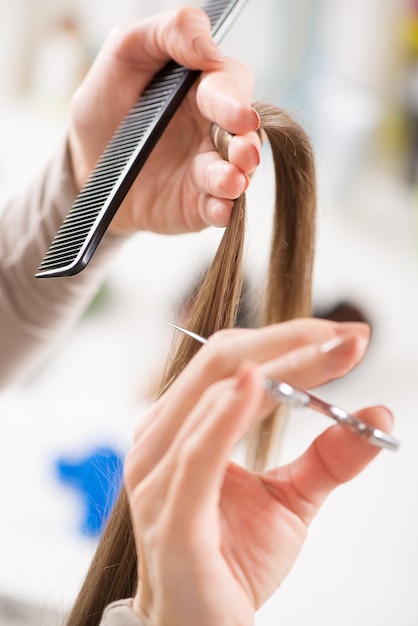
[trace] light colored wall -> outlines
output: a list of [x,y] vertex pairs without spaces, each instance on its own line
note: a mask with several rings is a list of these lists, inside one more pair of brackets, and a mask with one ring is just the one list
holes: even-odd
[[[320,624],[324,626],[409,626],[418,622],[415,586],[418,579],[418,509],[415,496],[418,467],[415,445],[418,435],[416,379],[418,368],[418,269],[415,189],[405,184],[402,155],[396,147],[376,150],[387,111],[400,97],[397,69],[399,43],[396,26],[402,7],[401,0],[251,0],[223,47],[251,66],[256,77],[256,96],[293,106],[315,139],[320,187],[315,293],[315,305],[330,306],[345,298],[363,307],[374,327],[370,354],[354,374],[319,391],[325,397],[351,410],[373,403],[389,404],[396,416],[395,433],[403,443],[399,454],[383,453],[366,473],[331,497],[315,524],[294,572],[257,617],[259,626]],[[51,604],[58,612],[69,605],[96,545],[77,534],[78,509],[74,498],[55,481],[51,467],[56,456],[106,441],[123,448],[143,403],[143,396],[165,354],[169,338],[168,325],[186,278],[190,280],[190,257],[201,263],[213,248],[216,237],[209,233],[192,238],[160,238],[143,233],[114,261],[102,305],[85,318],[57,356],[28,385],[0,396],[0,492],[2,515],[0,521],[0,594],[30,601],[42,609]],[[176,0],[0,0],[0,197],[19,189],[51,151],[65,129],[68,98],[33,93],[33,63],[61,13],[76,13],[89,59],[114,24],[178,5]],[[267,158],[251,185],[249,207],[254,264],[264,243],[271,200],[271,173]],[[287,461],[299,453],[329,423],[313,415],[296,413],[292,417],[282,458]],[[89,361],[89,379],[82,365]]]

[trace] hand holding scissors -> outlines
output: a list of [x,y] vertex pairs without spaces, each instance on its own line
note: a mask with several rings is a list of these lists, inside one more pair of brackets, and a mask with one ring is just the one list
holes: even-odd
[[[338,486],[360,473],[379,452],[379,448],[358,435],[357,430],[336,425],[322,432],[301,456],[287,465],[262,472],[252,472],[232,462],[230,456],[236,445],[254,424],[263,419],[278,402],[266,388],[266,381],[286,381],[294,389],[312,388],[345,374],[361,360],[367,348],[370,330],[363,324],[337,324],[329,321],[308,319],[282,323],[255,330],[232,329],[215,333],[195,355],[164,394],[149,408],[138,426],[133,447],[126,460],[125,481],[140,561],[140,583],[134,602],[134,610],[150,624],[177,623],[183,626],[231,624],[253,626],[255,612],[274,592],[291,569],[305,539],[309,525],[328,495]],[[352,417],[371,428],[374,434],[391,432],[392,415],[385,407],[373,407],[355,413]]]

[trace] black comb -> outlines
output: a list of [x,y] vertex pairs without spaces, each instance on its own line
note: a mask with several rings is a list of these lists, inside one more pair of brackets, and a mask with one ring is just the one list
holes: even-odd
[[[100,158],[86,183],[80,192],[49,248],[37,272],[36,277],[57,277],[74,275],[86,267],[117,210],[161,135],[188,91],[199,75],[199,71],[190,70],[171,61],[156,75],[119,126]],[[207,0],[202,8],[210,18],[212,35],[216,42],[220,42],[248,0]]]

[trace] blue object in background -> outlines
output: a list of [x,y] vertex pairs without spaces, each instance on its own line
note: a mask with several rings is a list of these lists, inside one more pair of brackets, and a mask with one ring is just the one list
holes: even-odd
[[66,485],[76,490],[81,499],[84,513],[80,525],[81,534],[96,537],[100,535],[104,527],[122,486],[122,479],[123,459],[113,449],[106,447],[101,447],[93,450],[90,454],[78,459],[59,458],[56,462],[56,467],[59,480]]

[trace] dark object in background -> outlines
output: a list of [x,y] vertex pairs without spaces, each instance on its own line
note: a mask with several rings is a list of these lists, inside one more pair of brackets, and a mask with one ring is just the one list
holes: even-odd
[[364,311],[357,305],[348,301],[341,301],[329,309],[320,309],[314,310],[313,316],[317,318],[330,320],[340,322],[364,322],[372,326],[370,321]]
[[[316,318],[330,320],[340,322],[363,322],[368,324],[372,327],[371,322],[364,310],[358,305],[348,300],[342,300],[330,308],[320,307],[315,307],[312,316]],[[246,328],[257,327],[257,320],[261,313],[257,305],[257,300],[255,297],[248,278],[244,276],[243,287],[238,310],[237,318],[235,326],[239,328]],[[199,277],[188,291],[182,299],[178,308],[178,315],[180,322],[184,322],[183,325],[187,327],[187,319],[191,313],[196,295],[203,281],[208,270],[205,268]]]

